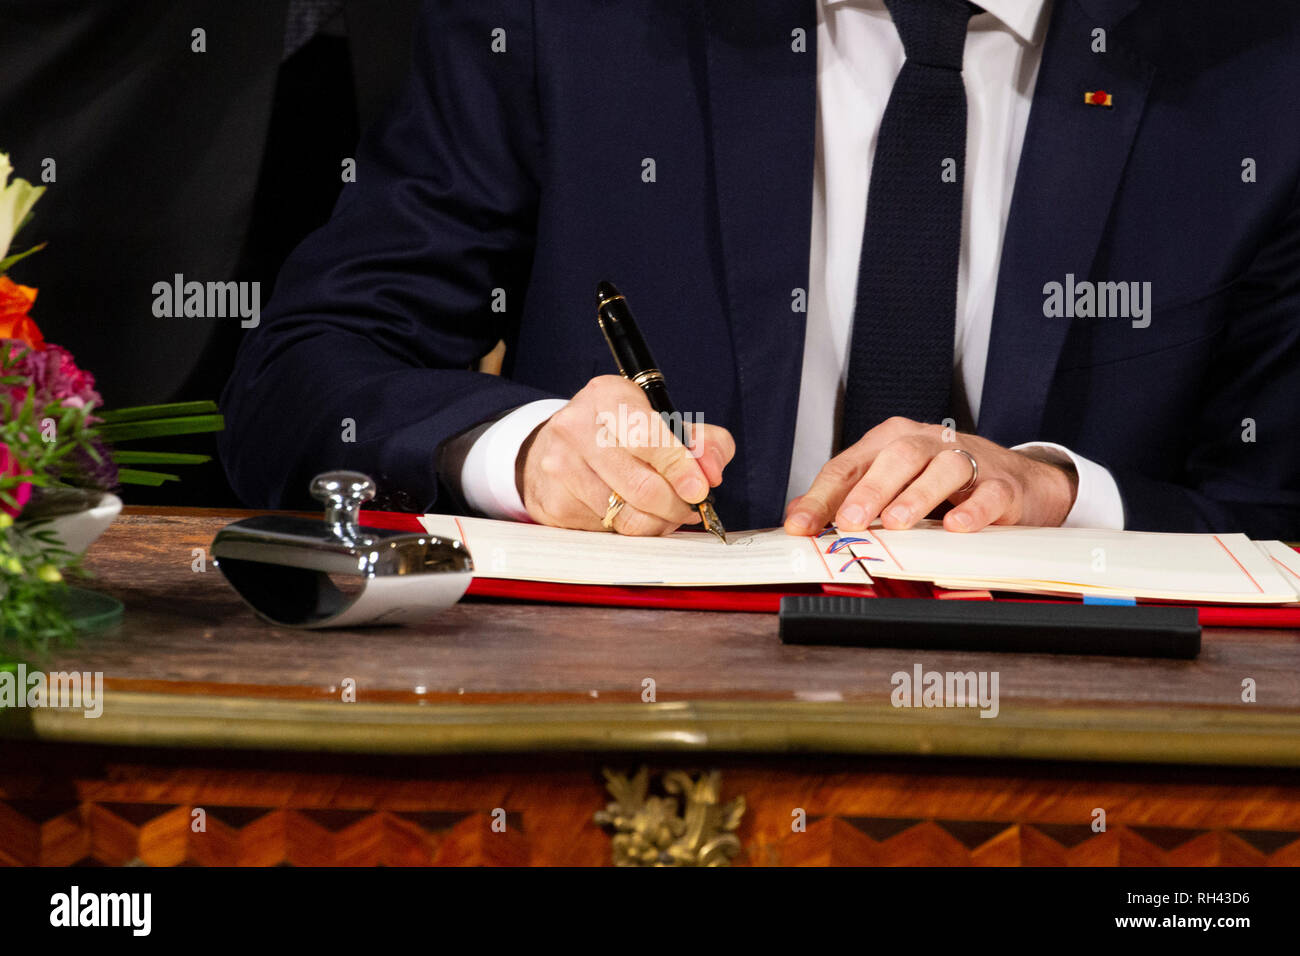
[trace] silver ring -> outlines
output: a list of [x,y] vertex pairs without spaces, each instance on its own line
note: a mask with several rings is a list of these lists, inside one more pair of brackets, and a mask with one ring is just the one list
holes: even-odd
[[975,458],[966,450],[959,448],[951,448],[946,451],[958,453],[966,457],[970,463],[972,471],[969,481],[962,487],[953,493],[958,494],[967,492],[973,489],[978,479],[979,471],[978,464]]
[[609,496],[607,510],[601,522],[602,527],[607,530],[613,530],[613,522],[626,503],[616,492],[611,492]]

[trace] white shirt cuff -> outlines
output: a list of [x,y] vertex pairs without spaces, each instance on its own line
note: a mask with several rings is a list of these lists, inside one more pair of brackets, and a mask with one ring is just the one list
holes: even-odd
[[1116,481],[1107,469],[1088,459],[1078,455],[1061,445],[1048,442],[1030,442],[1011,447],[1014,452],[1037,447],[1057,454],[1050,456],[1069,460],[1076,468],[1078,485],[1074,504],[1061,527],[1124,530],[1123,504]]
[[470,508],[489,517],[528,522],[532,520],[525,507],[516,485],[516,463],[521,446],[533,430],[567,404],[564,399],[545,399],[522,405],[492,424],[471,446],[463,464],[460,478],[461,492]]

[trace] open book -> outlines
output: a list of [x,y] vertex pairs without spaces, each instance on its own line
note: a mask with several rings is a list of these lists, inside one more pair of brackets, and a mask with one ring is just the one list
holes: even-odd
[[682,531],[661,538],[638,538],[468,517],[424,515],[420,522],[428,533],[460,538],[474,559],[476,575],[490,578],[591,585],[697,587],[814,584],[870,584],[873,577],[928,581],[942,588],[997,590],[1061,596],[1120,597],[1198,603],[1282,604],[1300,601],[1300,555],[1279,542],[1254,542],[1242,534],[1168,534],[1104,530],[992,526],[974,534],[952,534],[930,520],[906,531],[869,530],[842,534],[830,529],[818,538],[793,537],[778,529],[730,533],[727,546],[702,531]]

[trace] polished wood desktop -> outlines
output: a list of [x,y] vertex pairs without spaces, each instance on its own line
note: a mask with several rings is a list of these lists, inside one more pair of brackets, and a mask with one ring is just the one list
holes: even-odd
[[[298,632],[258,621],[213,567],[207,550],[218,528],[243,513],[129,508],[86,556],[96,587],[126,604],[124,623],[32,665],[51,671],[103,671],[106,691],[102,717],[59,709],[13,708],[0,713],[0,862],[15,864],[607,864],[614,862],[788,864],[1191,865],[1300,864],[1300,631],[1207,628],[1199,659],[1185,661],[784,646],[773,615],[574,607],[465,600],[422,627]],[[895,708],[891,675],[920,663],[925,671],[998,672],[999,713],[989,720],[975,708]],[[692,802],[708,812],[708,843],[680,819]],[[1255,701],[1242,700],[1246,680],[1253,681]]]

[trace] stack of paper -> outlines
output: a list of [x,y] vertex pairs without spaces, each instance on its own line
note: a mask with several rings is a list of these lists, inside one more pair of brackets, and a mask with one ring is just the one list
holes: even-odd
[[1295,602],[1297,578],[1286,579],[1287,568],[1273,556],[1287,554],[1293,563],[1299,555],[1279,542],[1255,543],[1243,534],[1177,534],[1081,529],[992,526],[970,535],[945,532],[938,522],[928,522],[904,532],[874,528],[858,537],[851,546],[856,556],[864,558],[874,576],[931,582],[942,588],[981,589],[1077,596],[1126,597],[1194,603],[1234,603],[1273,604]]
[[684,587],[831,583],[870,584],[870,579],[851,553],[839,549],[826,553],[835,539],[829,536],[818,539],[788,536],[782,529],[729,533],[726,546],[705,532],[680,532],[664,537],[630,537],[598,532],[575,531],[505,521],[427,514],[420,521],[429,533],[461,539],[470,552],[478,576],[574,584],[679,586]]
[[942,588],[993,590],[1064,596],[1119,597],[1189,603],[1284,604],[1300,601],[1300,555],[1280,542],[1254,542],[1242,534],[1167,534],[1104,530],[992,526],[974,534],[952,534],[933,521],[905,531],[872,530],[842,534],[829,530],[818,538],[793,537],[778,529],[732,533],[726,546],[703,532],[685,531],[661,538],[636,538],[474,518],[427,514],[420,521],[429,533],[460,538],[473,556],[477,576],[573,584],[697,587],[809,584],[869,584],[873,577],[931,582]]

